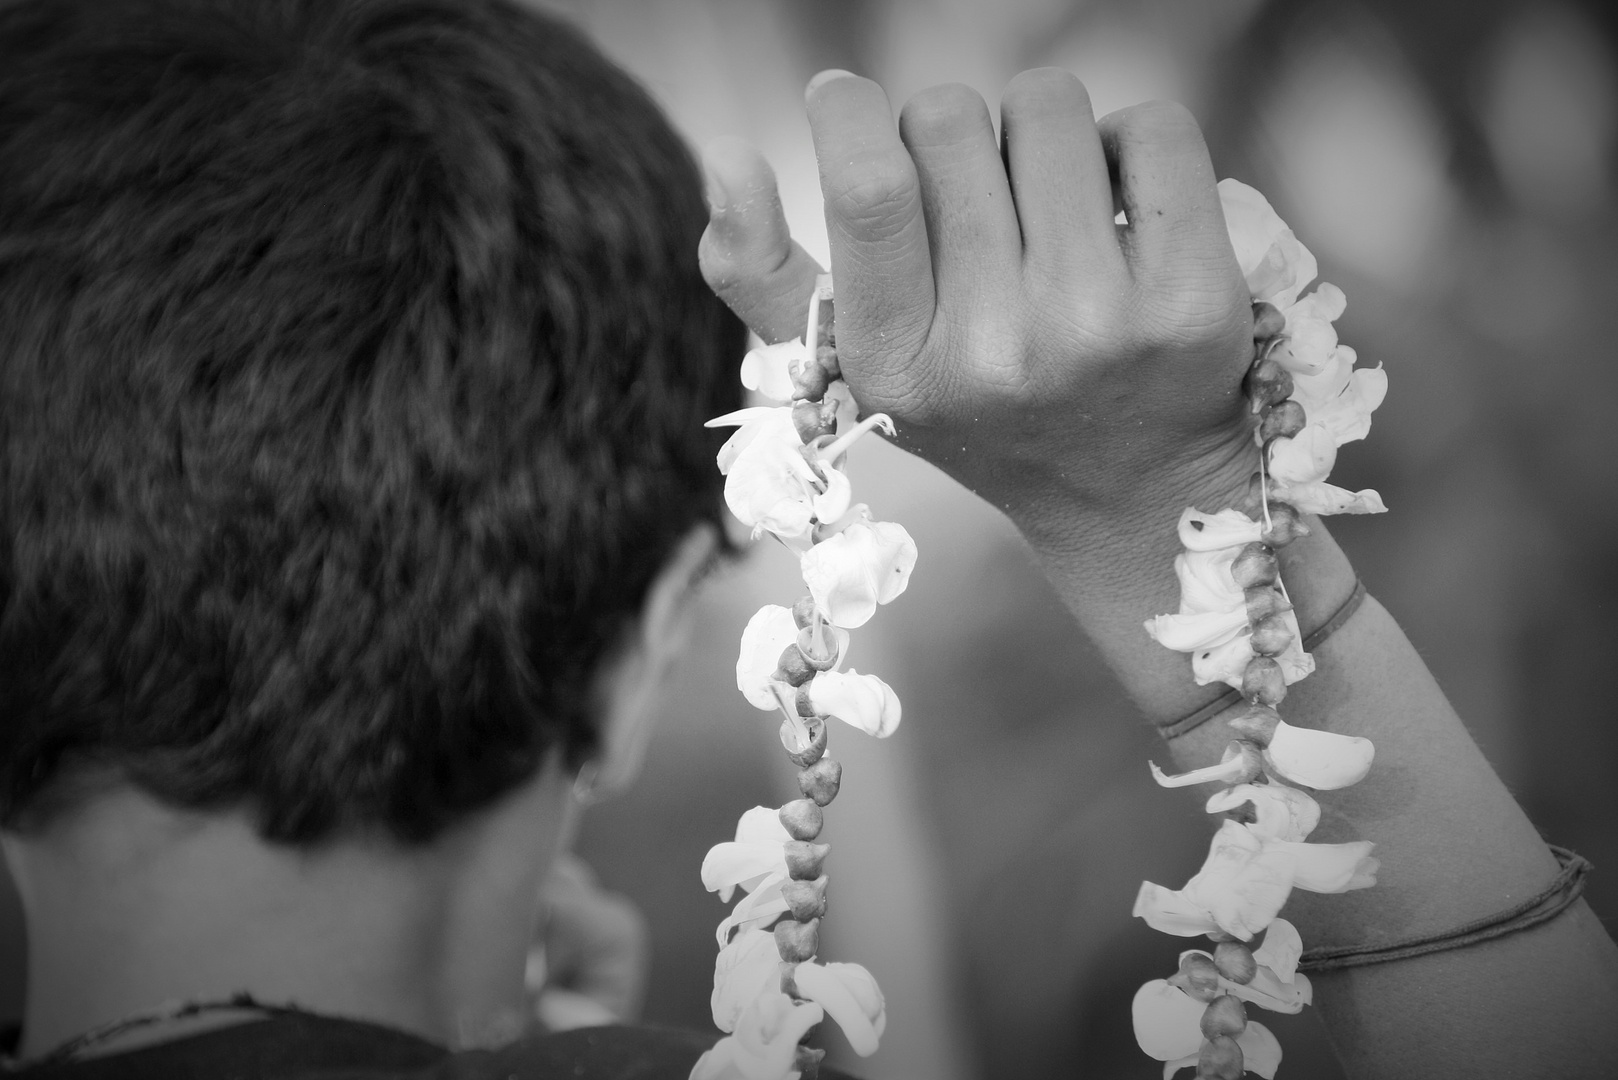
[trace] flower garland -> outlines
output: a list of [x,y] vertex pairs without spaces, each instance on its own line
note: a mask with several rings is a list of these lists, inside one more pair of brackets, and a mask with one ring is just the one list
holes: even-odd
[[1275,710],[1291,685],[1314,670],[1280,576],[1275,550],[1308,532],[1300,514],[1377,513],[1386,509],[1374,490],[1352,492],[1325,483],[1340,445],[1365,437],[1388,384],[1381,368],[1354,368],[1355,351],[1339,343],[1333,324],[1347,305],[1341,290],[1324,282],[1309,296],[1299,295],[1318,273],[1315,260],[1257,190],[1227,178],[1218,185],[1227,227],[1254,302],[1255,360],[1243,384],[1257,422],[1260,463],[1242,506],[1208,514],[1187,508],[1177,530],[1185,550],[1174,562],[1181,589],[1180,612],[1151,619],[1145,629],[1158,643],[1190,655],[1196,683],[1226,682],[1240,691],[1248,706],[1228,723],[1241,737],[1229,744],[1219,764],[1171,777],[1150,764],[1154,778],[1165,788],[1212,782],[1230,785],[1207,800],[1206,812],[1225,815],[1202,869],[1177,891],[1144,881],[1132,912],[1161,932],[1188,937],[1207,935],[1214,947],[1183,952],[1175,975],[1148,982],[1135,995],[1132,1011],[1136,1040],[1147,1054],[1164,1062],[1164,1079],[1191,1065],[1199,1078],[1235,1080],[1248,1070],[1273,1079],[1282,1057],[1278,1041],[1263,1024],[1246,1019],[1246,1003],[1294,1014],[1312,1001],[1311,983],[1297,968],[1303,945],[1296,927],[1277,916],[1293,887],[1331,894],[1373,885],[1378,865],[1369,842],[1314,844],[1304,842],[1319,820],[1320,806],[1302,789],[1331,790],[1356,784],[1370,769],[1374,750],[1369,740],[1288,725]]
[[902,525],[872,520],[865,504],[854,504],[843,462],[850,445],[875,427],[893,434],[890,419],[879,413],[857,422],[857,408],[840,373],[835,346],[831,278],[818,278],[803,338],[753,350],[742,360],[741,377],[744,386],[781,405],[743,409],[712,420],[706,425],[738,427],[717,455],[728,508],[757,537],[769,533],[797,555],[808,593],[790,608],[766,604],[744,629],[736,670],[738,688],[756,708],[782,714],[780,737],[804,797],[776,809],[758,806],[742,815],[733,841],[713,846],[702,863],[702,883],[728,903],[738,886],[747,893],[719,925],[712,1008],[715,1025],[728,1034],[698,1060],[690,1080],[813,1080],[824,1052],[800,1043],[828,1013],[861,1057],[874,1053],[887,1022],[883,997],[872,975],[859,964],[819,962],[818,929],[826,908],[827,877],[822,870],[830,845],[817,843],[825,808],[838,794],[843,768],[826,754],[828,718],[835,717],[879,739],[891,735],[901,720],[900,702],[880,677],[842,669],[853,630],[906,589],[917,548]]

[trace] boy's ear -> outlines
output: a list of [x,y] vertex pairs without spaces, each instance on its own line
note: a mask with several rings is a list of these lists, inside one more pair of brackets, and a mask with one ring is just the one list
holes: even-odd
[[718,548],[718,530],[710,523],[699,524],[686,535],[648,590],[637,627],[601,673],[603,709],[599,757],[585,765],[575,789],[582,802],[594,802],[622,791],[638,777],[655,723],[662,710],[662,691],[670,666],[683,653],[689,634],[697,583],[711,563]]

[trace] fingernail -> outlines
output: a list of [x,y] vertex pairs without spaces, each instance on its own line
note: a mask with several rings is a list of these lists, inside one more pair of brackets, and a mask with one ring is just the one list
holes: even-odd
[[854,77],[853,73],[840,69],[827,69],[816,74],[809,82],[805,91],[806,97],[811,95],[822,86],[835,79],[842,78],[850,78]]

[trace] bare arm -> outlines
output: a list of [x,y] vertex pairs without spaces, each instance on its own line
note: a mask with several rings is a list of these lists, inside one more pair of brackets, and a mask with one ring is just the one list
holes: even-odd
[[[893,413],[903,442],[1006,511],[1039,555],[1053,584],[1150,720],[1167,724],[1214,695],[1191,683],[1188,660],[1145,639],[1143,620],[1176,607],[1174,522],[1183,506],[1220,510],[1242,492],[1256,457],[1242,417],[1241,377],[1251,357],[1251,316],[1220,214],[1211,163],[1195,125],[1183,110],[1158,103],[1094,121],[1081,85],[1065,72],[1020,75],[1003,96],[1004,147],[998,146],[982,100],[962,87],[935,88],[909,103],[895,132],[887,101],[875,84],[848,75],[815,82],[809,94],[838,289],[838,348],[844,371],[864,408]],[[1325,898],[1295,896],[1287,911],[1310,945],[1400,940],[1495,912],[1544,888],[1557,867],[1538,835],[1478,752],[1412,647],[1374,599],[1317,651],[1321,671],[1294,688],[1283,709],[1290,722],[1371,737],[1378,763],[1364,783],[1328,798],[1317,840],[1374,839],[1383,867],[1377,888]],[[1338,1049],[1354,1075],[1440,1077],[1599,1076],[1618,1062],[1618,951],[1582,902],[1548,925],[1478,946],[1319,977],[1319,1002]],[[710,283],[766,339],[794,336],[816,266],[787,238],[766,165],[732,144],[709,155],[716,210],[701,252]],[[1321,624],[1353,589],[1353,569],[1322,527],[1283,551],[1284,574],[1305,630]],[[1232,735],[1219,717],[1170,744],[1178,766],[1215,762]],[[1113,226],[1115,195],[1128,213],[1128,228]]]

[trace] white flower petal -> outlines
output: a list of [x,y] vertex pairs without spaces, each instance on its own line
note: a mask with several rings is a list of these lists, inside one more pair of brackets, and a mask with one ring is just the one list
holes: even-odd
[[1138,1045],[1149,1056],[1162,1061],[1168,1061],[1197,1053],[1203,1040],[1199,1020],[1207,1007],[1164,980],[1158,979],[1143,984],[1134,996],[1131,1007],[1133,1026]]
[[1286,321],[1284,335],[1269,355],[1295,376],[1317,375],[1329,361],[1338,344],[1338,336],[1332,323],[1346,310],[1346,298],[1339,288],[1323,282],[1314,292],[1284,309],[1282,313]]
[[1387,387],[1387,376],[1381,368],[1354,369],[1347,384],[1339,394],[1318,408],[1307,412],[1309,423],[1322,425],[1339,445],[1365,438],[1370,429],[1372,414],[1385,398]]
[[779,991],[780,983],[779,969],[780,959],[772,932],[758,929],[747,929],[738,934],[734,940],[722,948],[716,960],[711,1005],[715,1025],[724,1032],[732,1032],[744,1011],[763,994],[771,990]]
[[778,668],[781,655],[798,638],[798,629],[790,609],[779,605],[765,605],[751,618],[742,635],[736,669],[737,687],[751,704],[762,710],[772,711],[777,708],[777,698],[770,679]]
[[1277,483],[1271,490],[1275,497],[1292,505],[1302,512],[1320,515],[1383,513],[1387,509],[1378,492],[1373,489],[1365,489],[1355,492],[1321,482],[1299,484]]
[[1192,653],[1193,680],[1199,685],[1220,681],[1239,689],[1247,666],[1254,656],[1251,646],[1251,637],[1249,633],[1239,633],[1228,641],[1200,649]]
[[1282,1058],[1282,1052],[1279,1042],[1266,1026],[1256,1021],[1249,1021],[1244,1031],[1234,1038],[1243,1052],[1244,1068],[1268,1080],[1274,1080]]
[[1237,259],[1253,299],[1266,301],[1284,309],[1294,303],[1300,292],[1318,273],[1317,262],[1275,212],[1265,197],[1252,187],[1231,178],[1218,182],[1218,191],[1227,228]]
[[1201,870],[1180,890],[1182,897],[1206,911],[1223,931],[1246,941],[1265,929],[1286,901],[1292,886],[1293,859],[1289,854],[1277,851],[1241,824],[1227,819],[1213,838],[1208,856]]
[[1305,975],[1295,973],[1291,981],[1282,982],[1269,967],[1259,966],[1252,980],[1244,985],[1220,978],[1220,986],[1223,991],[1272,1011],[1295,1015],[1312,1002],[1312,985]]
[[1182,514],[1177,527],[1179,538],[1185,548],[1192,551],[1213,551],[1241,546],[1261,539],[1263,526],[1238,510],[1228,508],[1216,514],[1207,514],[1188,507]]
[[902,710],[899,700],[891,688],[877,676],[861,674],[851,668],[848,672],[828,671],[817,673],[808,685],[810,699],[817,713],[833,716],[877,738],[887,738],[900,724]]
[[1285,919],[1278,918],[1273,920],[1266,932],[1262,945],[1253,951],[1256,963],[1271,969],[1281,981],[1286,982],[1291,980],[1296,972],[1298,960],[1302,952],[1301,937],[1295,926]]
[[1379,862],[1370,854],[1374,846],[1371,842],[1363,841],[1335,844],[1292,843],[1281,841],[1270,841],[1269,846],[1284,852],[1293,859],[1293,884],[1297,887],[1320,893],[1338,893],[1375,885]]
[[785,871],[776,871],[755,882],[752,888],[734,907],[731,914],[721,921],[716,930],[716,941],[721,949],[727,945],[733,931],[740,929],[763,928],[789,908],[781,889],[790,877]]
[[783,844],[789,842],[792,838],[780,821],[778,809],[765,806],[754,806],[739,817],[735,840],[742,843]]
[[886,1023],[885,1002],[875,980],[865,968],[857,964],[832,963],[824,965],[811,961],[797,965],[793,977],[800,996],[821,1006],[839,1026],[857,1056],[868,1057],[876,1051]]
[[1141,918],[1153,929],[1176,936],[1195,937],[1218,930],[1218,925],[1204,909],[1184,898],[1180,893],[1151,882],[1142,882],[1131,916]]
[[1175,556],[1174,567],[1181,590],[1180,614],[1187,615],[1214,612],[1245,611],[1244,591],[1236,584],[1230,568],[1240,547],[1209,551],[1185,551]]
[[837,626],[853,629],[866,623],[879,605],[887,603],[905,591],[916,560],[916,547],[905,528],[894,523],[860,520],[814,546],[801,556],[800,567],[804,580],[821,611]]
[[713,846],[706,854],[701,869],[701,876],[705,889],[718,892],[722,901],[728,902],[738,886],[746,888],[748,884],[785,870],[785,857],[783,844],[768,844],[725,842]]
[[1271,782],[1263,784],[1246,783],[1215,793],[1208,801],[1205,808],[1208,813],[1221,813],[1251,802],[1257,820],[1248,824],[1248,829],[1262,838],[1295,841],[1303,841],[1319,822],[1320,805],[1304,792],[1283,784]]
[[1147,632],[1157,642],[1175,651],[1190,652],[1227,642],[1249,626],[1245,608],[1231,611],[1190,614],[1158,615],[1144,624]]
[[746,444],[735,457],[726,479],[724,495],[727,506],[738,520],[757,531],[768,531],[786,539],[806,536],[812,523],[811,499],[818,491],[818,476],[799,451],[802,444],[794,428],[788,433],[768,429]]
[[844,472],[828,464],[822,464],[821,472],[826,481],[826,490],[822,493],[814,495],[811,501],[815,518],[818,522],[827,523],[835,522],[846,514],[850,507],[852,496],[851,483]]
[[742,384],[748,389],[756,391],[770,399],[781,402],[791,402],[795,390],[790,373],[790,363],[794,360],[803,360],[808,356],[802,339],[798,338],[773,345],[765,345],[749,351],[742,361],[740,375]]
[[[739,453],[761,435],[778,436],[784,424],[791,424],[791,409],[780,407],[749,407],[717,417],[706,422],[705,427],[739,426],[739,430],[733,434],[721,448],[717,456],[718,469],[727,476]],[[796,434],[795,425],[792,430]]]
[[1337,443],[1323,426],[1311,422],[1292,438],[1277,438],[1270,444],[1269,473],[1281,482],[1290,484],[1323,481],[1330,473],[1337,455]]
[[[1290,685],[1302,679],[1314,671],[1316,666],[1311,654],[1305,652],[1302,647],[1303,636],[1294,610],[1288,610],[1280,616],[1291,632],[1292,638],[1288,646],[1274,657],[1281,668],[1284,682]],[[1239,681],[1232,686],[1240,687]]]
[[1318,790],[1334,790],[1355,784],[1367,774],[1374,758],[1374,747],[1370,740],[1312,729],[1294,727],[1281,721],[1263,755],[1271,769],[1285,780]]
[[798,1043],[807,1031],[824,1018],[824,1010],[811,1003],[797,1003],[780,991],[765,992],[749,1006],[738,1020],[734,1037],[734,1063],[742,1080],[790,1080],[800,1075],[792,1068]]

